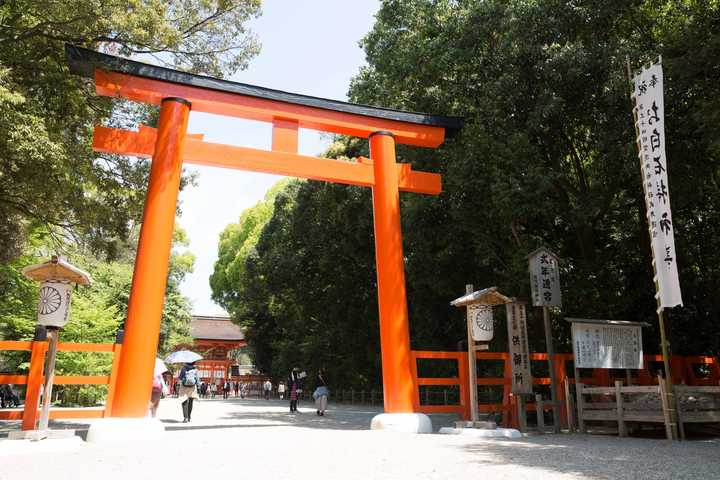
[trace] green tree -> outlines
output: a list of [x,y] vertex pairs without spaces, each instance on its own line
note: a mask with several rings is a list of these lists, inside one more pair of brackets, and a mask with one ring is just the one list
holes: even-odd
[[[117,252],[117,243],[125,240],[140,217],[148,169],[146,163],[115,156],[94,154],[90,149],[92,126],[108,122],[133,124],[152,116],[154,110],[95,96],[94,89],[86,82],[69,74],[63,48],[65,42],[122,55],[141,55],[175,67],[216,76],[230,74],[247,65],[247,61],[258,52],[258,42],[245,26],[249,19],[259,14],[259,0],[225,0],[131,1],[77,0],[62,2],[11,0],[0,5],[0,219],[0,263],[21,254],[27,233],[37,225],[44,225],[54,237],[81,237],[93,249],[114,256]],[[64,238],[56,238],[59,246]]]
[[[719,115],[717,73],[707,67],[720,59],[720,3],[673,0],[640,1],[438,0],[383,0],[375,25],[362,42],[368,63],[351,82],[350,97],[353,102],[466,117],[465,129],[436,151],[398,146],[398,160],[443,175],[443,193],[437,197],[402,193],[401,203],[412,344],[414,348],[456,349],[465,336],[462,312],[447,303],[463,293],[466,282],[479,287],[495,286],[510,296],[529,299],[526,255],[544,243],[562,257],[563,311],[553,315],[554,332],[564,350],[569,350],[569,331],[562,315],[647,321],[645,351],[659,350],[650,252],[626,70],[626,56],[638,65],[662,54],[666,78],[666,135],[677,249],[685,306],[671,311],[671,341],[674,354],[718,354],[720,342],[714,323],[720,313],[720,266],[718,134],[712,126]],[[232,247],[222,255],[244,261],[243,273],[225,285],[221,298],[232,299],[256,351],[256,365],[279,376],[292,364],[312,365],[326,361],[338,385],[379,382],[374,252],[369,192],[361,189],[307,182],[282,191],[253,251],[239,258]],[[367,142],[340,138],[327,155],[351,157],[367,154]],[[529,325],[532,349],[545,350],[541,316],[530,308]],[[506,350],[501,327],[491,349]]]

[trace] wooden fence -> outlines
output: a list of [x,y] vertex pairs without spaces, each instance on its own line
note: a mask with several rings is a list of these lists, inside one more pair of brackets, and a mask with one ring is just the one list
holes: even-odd
[[[0,374],[0,384],[26,385],[26,395],[23,409],[14,409],[0,410],[0,420],[22,420],[22,430],[34,430],[39,414],[39,403],[42,385],[44,384],[44,367],[45,357],[48,347],[48,341],[0,341],[0,351],[30,351],[30,361],[28,375]],[[62,343],[58,343],[58,352],[92,352],[113,354],[113,360],[110,375],[98,376],[55,375],[53,385],[108,385],[108,396],[104,408],[50,408],[50,418],[98,418],[108,416],[112,406],[114,394],[114,387],[122,345],[118,343],[112,344],[84,343]]]
[[[417,411],[428,413],[455,413],[464,419],[470,419],[467,352],[411,351],[412,367],[415,380],[415,407]],[[502,376],[486,377],[478,374],[477,385],[502,388],[502,398],[501,402],[479,403],[478,408],[480,413],[495,413],[501,420],[503,425],[518,427],[520,420],[517,413],[517,398],[511,395],[511,368],[509,355],[505,352],[476,352],[476,358],[481,371],[483,362],[502,362]],[[720,365],[715,357],[701,356],[672,356],[670,362],[673,380],[676,384],[717,386],[720,381]],[[570,384],[574,384],[573,354],[557,353],[553,364],[558,384],[558,400],[561,404],[560,420],[562,425],[566,427],[567,409],[567,394],[563,387],[566,377]],[[631,384],[643,386],[657,385],[657,369],[662,367],[662,357],[658,355],[644,355],[644,369],[632,371]],[[460,392],[458,402],[450,405],[428,405],[421,394],[421,387],[438,386],[457,388]],[[449,360],[455,362],[455,376],[432,378],[418,376],[418,360]],[[617,371],[602,369],[593,369],[590,371],[580,370],[582,384],[594,386],[611,386],[618,377],[626,380],[626,370]],[[547,365],[547,353],[531,353],[531,361]],[[550,376],[544,377],[534,377],[533,383],[537,386],[550,386]],[[525,406],[526,411],[535,411],[536,407],[534,403],[528,402]],[[551,402],[544,402],[541,408],[545,410],[552,410]]]

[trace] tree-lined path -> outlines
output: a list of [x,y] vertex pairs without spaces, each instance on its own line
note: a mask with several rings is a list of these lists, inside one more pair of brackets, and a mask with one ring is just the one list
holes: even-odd
[[[286,402],[255,400],[205,400],[197,403],[191,424],[178,423],[182,416],[176,399],[166,399],[161,402],[159,415],[168,430],[163,441],[151,444],[141,442],[121,448],[100,446],[78,442],[42,456],[52,463],[53,479],[77,478],[79,471],[86,478],[120,479],[175,478],[179,475],[206,478],[216,477],[284,479],[440,479],[457,478],[516,479],[654,479],[713,478],[720,469],[719,440],[695,441],[672,444],[663,440],[576,435],[534,436],[514,441],[485,440],[437,434],[411,435],[368,430],[370,419],[379,411],[365,406],[331,406],[326,417],[317,417],[310,404],[301,405],[301,415],[288,415]],[[10,440],[0,440],[0,480],[46,478],[49,462],[41,459],[33,445],[25,445],[25,453],[12,453],[22,449],[10,446]],[[433,416],[435,428],[450,422],[452,418]],[[40,442],[38,448],[47,448],[48,442]]]

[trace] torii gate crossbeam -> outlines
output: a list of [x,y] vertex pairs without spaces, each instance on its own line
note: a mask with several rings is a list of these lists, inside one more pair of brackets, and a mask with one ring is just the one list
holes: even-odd
[[[120,97],[149,104],[161,104],[158,128],[141,127],[138,133],[99,126],[95,128],[93,148],[97,151],[153,158],[137,254],[112,412],[113,417],[145,417],[150,396],[150,387],[160,328],[177,199],[183,162],[271,173],[368,187],[372,187],[384,398],[385,411],[389,413],[410,413],[418,408],[412,373],[400,219],[399,190],[436,195],[441,191],[440,175],[414,171],[409,164],[396,164],[395,143],[436,148],[445,140],[446,132],[453,133],[462,128],[462,119],[378,108],[294,94],[180,72],[66,45],[66,53],[73,73],[93,78],[99,95]],[[268,151],[204,142],[201,135],[186,134],[190,109],[269,122],[273,125],[272,151]],[[297,155],[299,127],[370,139],[370,158],[349,162]]]

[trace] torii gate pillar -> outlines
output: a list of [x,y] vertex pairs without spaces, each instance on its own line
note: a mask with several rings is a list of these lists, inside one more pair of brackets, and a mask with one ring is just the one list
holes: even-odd
[[414,387],[411,367],[409,327],[406,294],[400,213],[398,175],[396,165],[394,138],[390,132],[379,131],[370,135],[370,156],[373,161],[375,184],[372,189],[378,294],[383,386],[385,411],[389,413],[404,413],[413,412],[413,403]]
[[182,169],[182,148],[186,133],[190,110],[190,103],[180,98],[165,98],[161,104],[157,138],[155,144],[137,252],[125,329],[123,351],[120,359],[112,417],[143,417],[147,411],[151,393],[150,382],[144,380],[152,378],[160,330],[160,323],[164,302],[175,217]]

